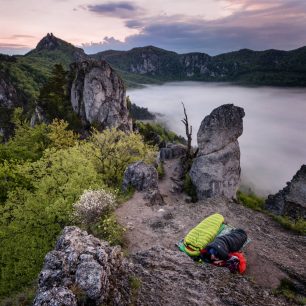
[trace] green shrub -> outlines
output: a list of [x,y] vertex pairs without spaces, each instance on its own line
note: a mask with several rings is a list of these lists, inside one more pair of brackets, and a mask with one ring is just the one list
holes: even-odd
[[191,197],[192,201],[193,202],[197,202],[197,195],[196,188],[193,184],[190,176],[189,173],[186,173],[185,175],[183,188],[185,193]]
[[292,219],[287,216],[283,216],[275,215],[268,211],[264,209],[264,205],[265,201],[263,198],[257,196],[253,193],[248,193],[248,194],[238,190],[237,195],[237,201],[245,206],[257,211],[260,211],[270,216],[285,228],[293,231],[300,234],[305,235],[306,235],[306,220],[302,218],[301,218],[297,220]]
[[101,175],[104,183],[112,188],[121,187],[124,172],[128,165],[137,161],[142,160],[145,162],[150,164],[154,162],[157,154],[156,148],[144,143],[141,135],[134,133],[130,133],[128,134],[115,129],[106,129],[101,133],[96,130],[94,130],[90,139],[87,155],[93,157],[97,170]]
[[118,245],[123,246],[124,240],[123,236],[124,236],[125,229],[117,222],[116,217],[114,213],[109,213],[107,214],[101,218],[101,220],[88,228],[89,232],[99,239],[108,241],[111,245]]
[[145,123],[140,121],[136,121],[136,126],[139,131],[139,132],[143,137],[145,142],[149,143],[150,144],[157,145],[160,143],[156,143],[156,135],[158,135],[159,136],[161,141],[186,144],[186,140],[181,136],[179,136],[175,133],[169,130],[160,124],[158,123]]
[[257,211],[262,211],[264,207],[264,199],[255,195],[254,193],[244,193],[241,191],[237,191],[237,198],[238,202],[242,203],[244,206],[248,207]]
[[304,235],[306,235],[306,220],[302,218],[295,220],[292,219],[287,216],[280,216],[272,215],[273,219],[277,221],[279,223],[285,228],[301,234]]
[[158,178],[161,179],[165,176],[164,162],[163,164],[162,160],[158,165],[157,170],[158,174]]
[[0,208],[0,259],[1,273],[0,296],[4,296],[28,284],[37,277],[42,265],[44,257],[53,247],[57,236],[64,226],[71,224],[72,205],[79,197],[85,189],[93,188],[98,189],[102,187],[102,181],[91,160],[79,150],[78,146],[60,150],[47,150],[41,159],[35,162],[24,165],[23,171],[31,180],[32,190],[28,190],[24,187],[18,187],[8,192],[7,200]]

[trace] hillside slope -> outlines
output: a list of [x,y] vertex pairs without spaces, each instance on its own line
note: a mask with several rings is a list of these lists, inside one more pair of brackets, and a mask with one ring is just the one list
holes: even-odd
[[91,56],[98,59],[104,59],[116,68],[126,73],[148,77],[158,81],[185,80],[216,81],[227,81],[260,85],[267,85],[306,86],[306,47],[290,51],[280,51],[276,50],[256,51],[245,49],[212,57],[204,53],[196,53],[178,54],[174,52],[161,49],[151,46],[141,48],[137,48],[127,51],[104,51]]
[[[219,199],[188,203],[184,202],[184,195],[170,192],[173,187],[173,179],[178,160],[172,160],[165,163],[166,176],[159,182],[159,188],[166,204],[162,206],[148,206],[143,199],[141,193],[135,193],[132,199],[122,205],[116,212],[119,222],[127,229],[125,236],[127,250],[137,269],[137,275],[141,282],[141,286],[138,298],[138,305],[268,305],[295,305],[294,301],[288,301],[279,296],[275,296],[273,291],[280,283],[281,279],[288,278],[298,285],[301,291],[305,290],[305,281],[306,269],[305,265],[306,237],[300,236],[287,231],[269,217],[261,213],[255,212],[238,204]],[[199,265],[186,255],[180,252],[175,244],[187,234],[189,230],[210,214],[217,212],[221,213],[228,224],[245,229],[252,242],[244,249],[248,263],[246,274],[242,276],[236,274],[232,274],[225,268],[216,267],[206,264]]]

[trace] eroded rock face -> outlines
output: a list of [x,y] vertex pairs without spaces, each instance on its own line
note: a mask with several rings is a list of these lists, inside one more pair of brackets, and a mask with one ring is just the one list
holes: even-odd
[[223,196],[229,199],[235,198],[240,181],[241,168],[240,167],[240,150],[237,138],[242,134],[243,128],[243,123],[242,119],[245,114],[243,109],[232,104],[229,104],[221,106],[214,110],[210,115],[205,117],[201,124],[198,134],[198,141],[199,151],[197,156],[194,161],[189,174],[196,188],[198,199],[206,199],[206,198]]
[[265,207],[272,212],[279,215],[287,215],[294,218],[306,218],[306,165],[302,165],[300,169],[294,176],[291,181],[287,183],[287,186],[274,195],[269,195],[268,199],[266,200]]
[[110,247],[108,243],[99,240],[76,227],[66,227],[57,242],[55,249],[46,255],[43,269],[40,274],[37,294],[33,305],[38,306],[42,305],[46,306],[48,305],[52,306],[57,305],[74,306],[79,305],[81,299],[93,303],[92,305],[108,304],[115,305],[129,305],[130,301],[130,286],[129,282],[130,270],[130,266],[122,256],[120,247]]
[[132,122],[127,108],[126,97],[126,93],[123,81],[116,72],[112,69],[110,65],[104,61],[99,61],[90,60],[72,64],[71,67],[75,74],[75,78],[72,84],[71,91],[71,101],[73,109],[81,118],[85,124],[94,124],[101,128],[118,128],[125,131],[132,131]]
[[[24,107],[23,103],[19,97],[16,89],[9,79],[9,76],[4,74],[0,72],[0,137],[6,142],[12,134],[14,129],[14,127],[11,121],[11,117],[15,108],[18,107]],[[1,63],[1,57],[0,60]]]
[[238,137],[242,135],[243,129],[243,118],[245,115],[243,108],[237,107],[232,104],[226,104],[213,110],[211,114],[205,117],[200,126],[199,130],[197,134],[197,138],[199,150],[199,155],[203,155],[208,154],[215,152],[224,148],[231,143],[236,141]]
[[13,85],[6,80],[0,75],[0,107],[2,107],[10,109],[21,105],[18,103],[18,99],[16,90]]
[[180,157],[186,154],[187,149],[186,146],[185,146],[181,144],[168,143],[167,142],[166,147],[160,149],[160,154],[159,152],[160,160],[164,161],[162,160],[165,160],[172,159]]

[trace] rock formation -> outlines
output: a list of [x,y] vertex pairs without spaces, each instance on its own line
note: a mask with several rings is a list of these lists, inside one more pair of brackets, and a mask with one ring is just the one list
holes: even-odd
[[123,191],[127,191],[128,187],[130,186],[134,187],[137,191],[141,191],[144,192],[144,198],[148,200],[150,204],[154,205],[155,204],[159,204],[159,205],[163,204],[163,200],[158,188],[158,175],[157,171],[154,166],[146,164],[142,161],[139,161],[128,166],[124,173],[124,176],[122,186]]
[[156,246],[148,250],[139,252],[132,256],[136,274],[141,280],[142,285],[138,293],[137,305],[157,306],[172,305],[209,305],[213,306],[238,305],[289,305],[283,298],[283,300],[270,293],[270,291],[256,284],[248,279],[231,273],[226,269],[212,266],[207,264],[197,265],[189,258],[185,254],[163,247]]
[[227,104],[219,107],[212,111],[212,113],[204,118],[199,129],[197,136],[199,150],[198,154],[193,163],[189,174],[196,188],[198,198],[203,199],[213,197],[224,196],[229,199],[234,198],[240,181],[240,175],[241,171],[240,164],[240,151],[239,144],[237,140],[242,133],[243,129],[243,118],[245,114],[243,109],[232,104]]
[[82,302],[88,305],[130,305],[130,285],[129,281],[130,273],[130,266],[122,256],[120,247],[111,247],[105,242],[99,240],[76,227],[66,227],[56,243],[55,249],[46,255],[43,269],[40,274],[37,293],[33,305],[36,306],[61,306],[59,305],[72,306],[81,305]]
[[[8,140],[13,131],[13,125],[11,122],[11,116],[13,112],[16,107],[23,107],[23,103],[19,97],[16,89],[14,85],[10,81],[9,76],[4,74],[0,72],[0,134],[3,140]],[[0,59],[0,65],[1,63],[1,57]]]
[[99,128],[118,128],[125,131],[132,131],[132,122],[129,116],[126,100],[126,93],[123,81],[116,72],[112,69],[110,65],[104,61],[99,61],[89,60],[72,64],[71,68],[75,76],[71,88],[71,101],[73,109],[80,117],[85,124],[94,124]]
[[182,156],[186,154],[186,146],[179,144],[168,143],[167,142],[166,147],[160,149],[160,153],[159,154],[160,160],[164,161],[164,160],[177,158]]
[[293,218],[306,218],[306,165],[302,165],[300,169],[294,176],[291,181],[286,184],[288,185],[274,195],[269,195],[265,203],[265,208],[276,214],[281,215],[285,215],[289,216]]

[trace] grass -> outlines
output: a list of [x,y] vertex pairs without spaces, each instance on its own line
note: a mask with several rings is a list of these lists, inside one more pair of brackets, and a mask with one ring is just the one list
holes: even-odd
[[193,203],[197,202],[197,194],[196,189],[192,182],[191,178],[188,172],[185,175],[183,189],[186,194],[191,197],[191,199]]
[[285,216],[280,216],[272,215],[273,219],[279,223],[285,228],[303,235],[306,235],[306,220],[301,218],[296,220],[290,219],[289,217]]
[[1,300],[0,301],[0,306],[28,306],[32,305],[33,301],[34,300],[37,288],[37,280],[35,280],[31,286],[24,288],[17,293]]
[[264,198],[259,197],[257,196],[253,193],[244,193],[240,191],[238,191],[236,197],[237,195],[237,200],[245,206],[257,211],[263,211],[264,207],[264,202],[265,202]]
[[134,276],[132,276],[129,278],[129,282],[131,287],[131,302],[130,306],[133,306],[137,304],[137,300],[139,288],[141,287],[141,280],[138,278]]
[[165,171],[163,162],[161,161],[158,165],[157,170],[158,174],[158,178],[161,179],[165,176]]
[[285,228],[299,234],[306,235],[306,220],[301,218],[296,220],[292,219],[287,216],[285,216],[275,215],[268,211],[264,209],[264,207],[265,199],[258,196],[253,193],[254,192],[247,193],[241,192],[243,191],[238,191],[237,194],[237,199],[239,203],[245,206],[254,210],[262,212],[268,215]]
[[284,278],[286,279],[282,279],[280,284],[279,287],[273,292],[277,295],[281,295],[285,297],[288,301],[292,303],[296,303],[300,305],[306,305],[306,298],[297,292],[297,290],[293,282],[288,279]]

